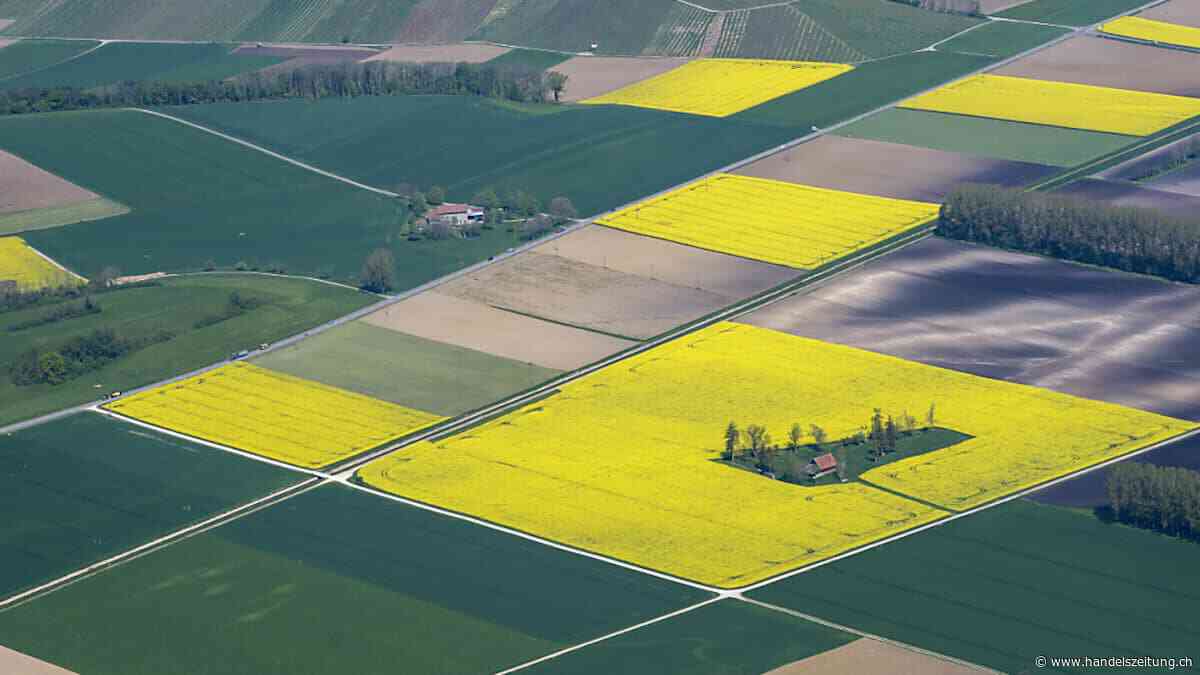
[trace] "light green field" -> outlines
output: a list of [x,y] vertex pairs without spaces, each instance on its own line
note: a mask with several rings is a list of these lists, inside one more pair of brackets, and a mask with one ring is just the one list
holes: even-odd
[[97,198],[74,204],[4,214],[0,215],[0,235],[5,235],[28,231],[46,229],[82,222],[91,221],[128,213],[129,209],[123,205],[104,198]]
[[1033,0],[1033,1],[1001,12],[995,15],[1000,17],[1060,24],[1072,26],[1083,26],[1098,22],[1146,4],[1146,0]]
[[942,43],[936,48],[940,51],[954,51],[1000,57],[1010,57],[1067,34],[1067,29],[1044,25],[994,21]]
[[0,87],[7,81],[27,73],[51,67],[97,46],[98,42],[83,40],[21,40],[0,50]]
[[1137,140],[1128,136],[932,112],[893,108],[837,130],[837,135],[905,144],[986,157],[1066,167],[1078,165],[1121,148]]
[[487,404],[552,378],[558,371],[523,363],[460,347],[423,339],[358,321],[344,325],[288,348],[273,352],[253,362],[258,365],[359,392],[438,415],[452,416]]

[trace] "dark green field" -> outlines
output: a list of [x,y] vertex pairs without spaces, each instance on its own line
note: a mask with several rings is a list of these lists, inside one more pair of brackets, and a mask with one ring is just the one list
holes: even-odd
[[557,52],[528,49],[513,49],[506,53],[494,58],[487,62],[488,65],[507,67],[532,68],[542,70],[548,69],[570,58],[569,54]]
[[981,27],[965,33],[939,45],[937,49],[941,51],[954,51],[986,55],[1003,58],[1018,54],[1050,41],[1067,33],[1066,29],[1043,25],[993,21]]
[[1135,142],[1137,138],[1120,135],[983,118],[898,108],[892,108],[838,130],[838,135],[912,145],[991,158],[1067,167],[1081,164]]
[[588,51],[593,43],[598,43],[597,54],[639,54],[648,45],[674,5],[674,0],[535,0],[530,2],[511,3],[511,10],[498,19],[476,31],[471,37],[475,39],[574,52]]
[[200,44],[114,43],[109,43],[99,49],[75,59],[32,73],[0,81],[0,88],[14,89],[69,86],[84,89],[128,80],[174,82],[199,82],[223,79],[283,62],[284,58],[230,54],[233,45]]
[[1035,656],[1195,656],[1194,647],[1200,643],[1200,618],[1193,609],[1200,596],[1195,577],[1200,564],[1200,545],[1118,525],[1106,525],[1090,514],[1017,500],[762,588],[750,594],[759,600],[796,609],[832,621],[1007,672],[1035,672]]
[[978,23],[979,19],[951,13],[935,12],[920,9],[892,0],[797,0],[794,6],[839,40],[869,57],[875,58],[917,51]]
[[0,614],[0,632],[7,646],[88,675],[235,675],[359,673],[470,673],[495,671],[703,600],[703,592],[342,487],[320,488]]
[[741,601],[722,600],[679,616],[559,657],[529,669],[529,673],[594,675],[604,673],[620,673],[624,675],[757,675],[853,641],[855,636]]
[[1146,0],[1034,0],[1027,4],[1021,5],[996,14],[1001,17],[1077,26],[1090,25],[1146,4]]
[[50,67],[94,47],[100,43],[83,40],[23,40],[0,49],[0,87],[6,87],[13,79],[30,72]]
[[473,350],[416,337],[357,321],[337,328],[283,350],[270,353],[254,362],[259,365],[444,416],[452,416],[496,401],[550,379],[559,372]]
[[[236,351],[286,337],[368,305],[377,298],[351,290],[306,280],[252,275],[228,275],[210,274],[164,280],[161,286],[118,290],[94,296],[103,312],[13,332],[7,329],[53,310],[49,305],[0,314],[0,425],[90,401],[112,390],[128,390],[219,361]],[[54,349],[71,338],[110,326],[131,339],[154,334],[165,329],[176,334],[173,339],[144,348],[91,373],[59,385],[15,386],[6,368],[19,355],[34,347]],[[202,328],[195,328],[196,321],[218,315],[227,309],[231,291],[263,301],[262,305],[240,316]]]
[[5,517],[0,523],[0,597],[7,597],[236,506],[298,482],[304,475],[93,414],[86,412],[0,437],[0,499]]
[[252,268],[278,263],[291,273],[330,276],[355,283],[365,257],[378,246],[392,249],[396,259],[397,289],[411,287],[471,264],[513,245],[513,236],[497,228],[476,239],[410,242],[399,236],[401,218],[407,214],[397,201],[349,186],[172,121],[130,111],[95,111],[21,116],[0,120],[0,146],[54,173],[131,207],[132,214],[31,233],[26,240],[47,254],[87,277],[112,264],[127,274],[202,269],[210,262],[226,270],[243,261]]

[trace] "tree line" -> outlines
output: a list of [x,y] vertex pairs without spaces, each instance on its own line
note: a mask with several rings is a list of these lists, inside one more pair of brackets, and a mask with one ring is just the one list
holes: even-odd
[[971,16],[983,16],[980,0],[893,0],[898,2],[930,11],[945,13],[959,14]]
[[1200,230],[1195,223],[1162,215],[1152,210],[1102,205],[1071,197],[1020,191],[989,186],[965,185],[950,192],[942,208],[938,232],[946,237],[1166,278],[1191,283],[1200,282]]
[[312,64],[274,73],[258,71],[229,79],[200,82],[128,81],[94,88],[62,87],[17,89],[0,91],[0,115],[113,107],[169,106],[221,102],[244,102],[261,100],[298,98],[313,99],[416,94],[468,95],[522,102],[546,102],[552,90],[556,100],[566,81],[566,75],[525,67],[462,63],[415,63],[372,61],[358,63]]
[[1150,464],[1126,462],[1111,467],[1106,484],[1112,518],[1120,522],[1170,535],[1194,540],[1200,538],[1200,472],[1184,468],[1155,466]]
[[9,367],[9,374],[14,384],[21,386],[40,384],[56,385],[72,380],[142,348],[172,339],[174,334],[166,330],[135,338],[126,337],[113,328],[99,328],[90,333],[72,338],[56,349],[33,348],[18,356]]

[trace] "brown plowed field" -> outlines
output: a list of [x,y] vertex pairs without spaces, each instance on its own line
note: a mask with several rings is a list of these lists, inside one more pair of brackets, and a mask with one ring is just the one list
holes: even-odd
[[371,324],[428,339],[472,349],[523,362],[566,371],[575,369],[627,348],[636,343],[524,316],[439,292],[425,292],[367,316],[363,320]]
[[445,43],[459,41],[465,39],[477,29],[496,4],[496,0],[423,0],[410,10],[395,40],[401,43]]
[[961,183],[981,183],[1017,187],[1029,184],[1056,171],[1054,167],[981,157],[886,142],[826,135],[763,159],[738,170],[738,174],[753,176],[858,193],[939,203],[949,191]]
[[563,93],[563,100],[569,102],[598,96],[678,67],[691,59],[685,58],[670,58],[608,57],[578,56],[553,67],[555,71],[568,75],[566,87]]
[[994,72],[996,74],[1093,85],[1187,96],[1200,96],[1200,54],[1129,43],[1106,38],[1085,36],[1073,38],[1019,60]]
[[1171,0],[1171,1],[1142,12],[1138,15],[1144,18],[1196,27],[1200,27],[1200,4],[1193,0]]
[[488,61],[510,51],[508,48],[485,44],[462,44],[430,45],[398,45],[372,56],[369,60],[382,60],[402,62],[457,62],[480,63]]
[[0,672],[9,675],[75,675],[73,672],[16,651],[0,646]]
[[598,331],[636,338],[648,338],[733,303],[731,298],[692,287],[680,286],[544,253],[526,252],[444,285],[438,290],[457,297]]
[[980,675],[981,669],[970,668],[947,660],[868,638],[861,638],[852,642],[770,671],[765,675]]
[[98,198],[96,194],[45,171],[12,154],[0,151],[0,214],[73,204]]
[[1030,2],[1032,0],[981,0],[980,5],[981,11],[985,14],[991,14],[1020,5]]
[[933,238],[897,252],[808,293],[771,305],[739,320],[748,323],[1004,380],[1013,381],[1200,421],[1200,288]]
[[332,46],[269,45],[260,46],[244,45],[234,50],[234,54],[253,56],[267,56],[287,58],[288,60],[260,70],[264,73],[275,74],[286,72],[309,65],[326,65],[347,62],[356,62],[368,59],[380,53],[378,50]]

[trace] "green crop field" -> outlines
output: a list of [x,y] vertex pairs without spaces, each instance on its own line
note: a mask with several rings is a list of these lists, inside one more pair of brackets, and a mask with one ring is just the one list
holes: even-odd
[[492,672],[700,601],[708,596],[700,591],[337,485],[317,489],[0,614],[0,632],[7,646],[88,675],[306,674],[407,672],[418,673]]
[[83,52],[95,47],[100,43],[81,40],[21,40],[0,50],[0,87],[7,86],[8,82],[27,73],[48,68],[74,57]]
[[1195,571],[1200,564],[1200,545],[1101,521],[1090,514],[1018,500],[753,591],[753,598],[1007,672],[1034,672],[1035,656],[1190,656],[1180,648],[1200,643],[1200,619],[1192,609],[1197,599]]
[[527,68],[542,70],[549,69],[570,58],[569,54],[551,51],[527,49],[514,49],[488,61],[487,64],[502,67]]
[[175,438],[97,414],[85,412],[0,437],[0,499],[6,516],[0,524],[0,598],[48,581],[216,514],[298,482],[304,475]]
[[44,252],[87,277],[112,264],[127,274],[202,269],[212,264],[228,270],[240,261],[253,268],[279,265],[291,273],[328,276],[355,283],[365,257],[376,248],[390,248],[396,259],[397,289],[408,288],[469,265],[513,245],[512,235],[496,229],[479,238],[410,242],[399,236],[401,219],[407,215],[397,201],[344,184],[172,121],[130,111],[92,111],[19,116],[0,120],[0,147],[67,179],[131,207],[131,214],[30,233],[26,240]]
[[550,379],[557,371],[476,351],[412,336],[358,321],[344,325],[286,349],[270,353],[254,362],[259,365],[398,403],[410,407],[445,416],[452,416],[487,404]]
[[[907,53],[926,48],[932,44],[980,22],[980,19],[954,14],[923,10],[892,0],[797,0],[792,6],[804,17],[845,44],[869,58],[876,58]],[[797,38],[804,35],[803,30],[797,30]],[[801,18],[798,25],[803,26],[806,22]]]
[[0,88],[12,89],[69,86],[85,89],[125,81],[196,82],[219,80],[282,62],[285,58],[232,54],[232,45],[197,44],[110,43],[85,55],[36,72],[0,81]]
[[933,112],[893,108],[840,129],[836,133],[844,136],[891,142],[994,158],[1066,167],[1078,165],[1121,148],[1137,140],[1129,136]]
[[653,41],[658,27],[669,19],[676,0],[527,0],[518,3],[509,2],[511,9],[502,16],[481,27],[471,38],[482,40],[575,52],[589,51],[592,44],[597,44],[596,54],[639,54]]
[[1000,12],[994,16],[1000,17],[1061,24],[1072,26],[1082,26],[1096,23],[1146,4],[1146,0],[1032,0],[1034,1]]
[[1006,58],[1023,52],[1067,34],[1067,29],[1044,25],[994,21],[942,43],[936,48],[941,51],[954,51]]
[[[121,289],[94,296],[102,312],[16,331],[9,329],[55,310],[47,305],[0,314],[0,425],[97,399],[110,391],[134,388],[219,361],[236,351],[290,336],[363,307],[376,298],[352,290],[306,280],[256,275],[207,274],[163,280],[160,286]],[[31,348],[54,349],[74,337],[87,334],[99,328],[113,328],[129,339],[151,336],[165,330],[175,334],[169,341],[153,344],[76,379],[60,384],[14,385],[8,373],[8,365]],[[225,313],[233,290],[263,303],[245,314],[197,329],[196,322]]]
[[679,616],[562,656],[529,669],[529,674],[592,675],[602,673],[621,673],[627,675],[688,675],[699,673],[710,675],[757,675],[850,642],[855,636],[779,612],[736,600],[722,600]]

